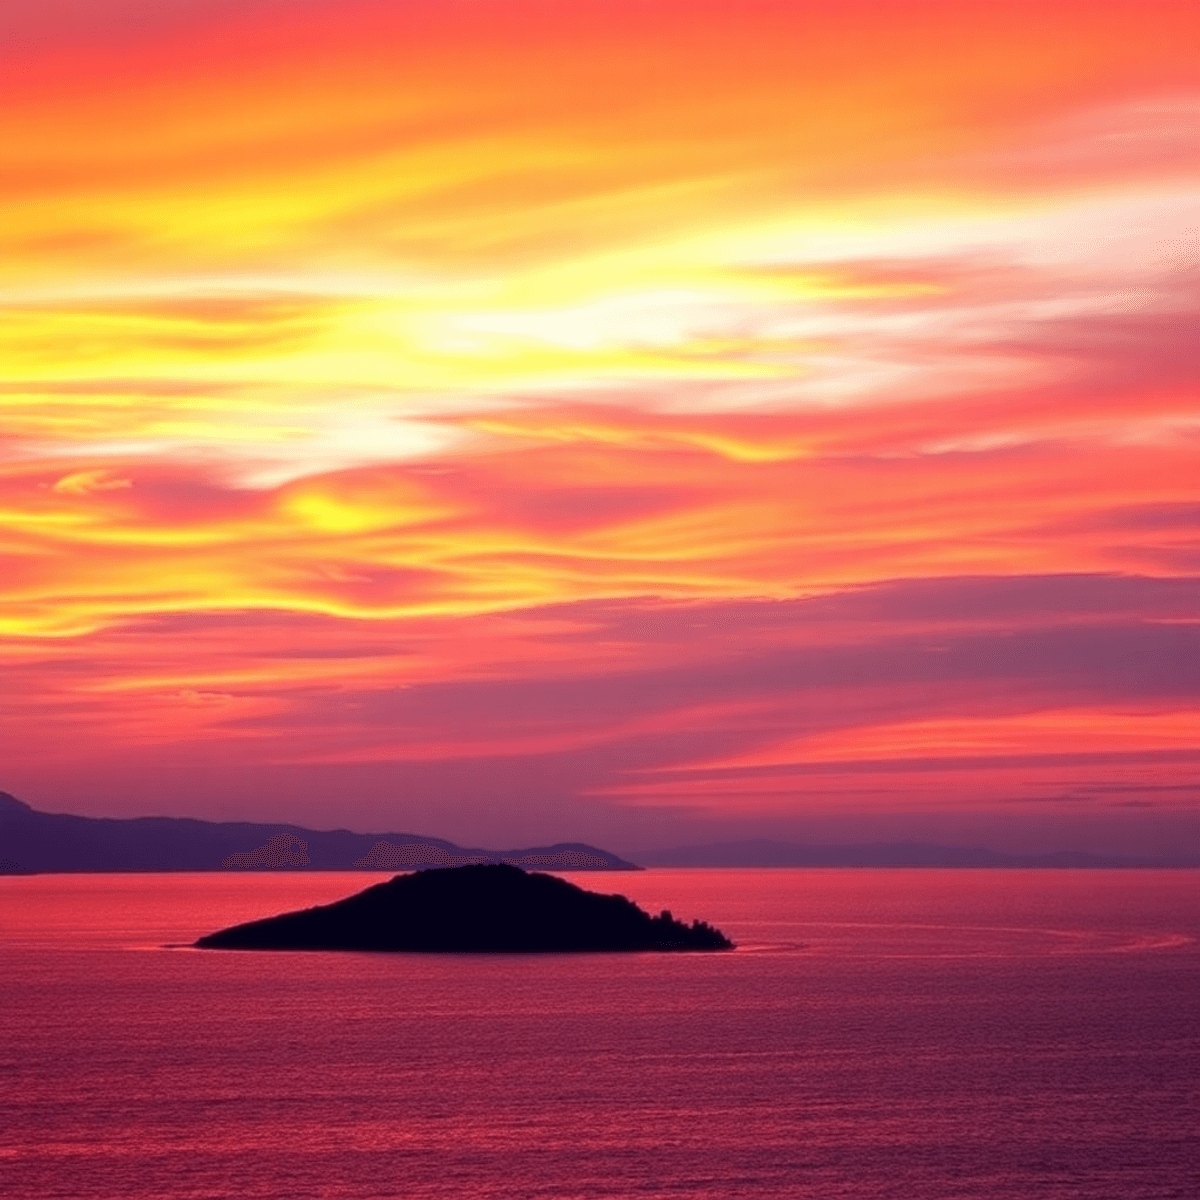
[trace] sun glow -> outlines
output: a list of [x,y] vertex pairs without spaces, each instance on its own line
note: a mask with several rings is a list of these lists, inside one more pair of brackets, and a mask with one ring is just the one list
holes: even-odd
[[[428,764],[508,762],[495,778],[524,779],[538,762],[564,814],[598,804],[776,814],[808,811],[790,771],[825,771],[824,812],[875,811],[851,774],[834,783],[828,763],[896,763],[896,805],[944,794],[916,762],[955,759],[956,780],[1000,805],[979,764],[1020,759],[1006,792],[1044,806],[1050,760],[1098,787],[1095,754],[1159,764],[1200,758],[1191,694],[1170,671],[1135,673],[1120,647],[1194,635],[1196,604],[1154,599],[1196,583],[1196,405],[1197,11],[1176,2],[981,6],[772,3],[385,5],[362,0],[289,6],[105,0],[65,20],[26,7],[0,60],[0,655],[23,701],[3,718],[18,786],[76,788],[87,767],[130,745],[186,763],[216,752],[224,766],[410,764],[418,807],[450,786]],[[1024,636],[1008,707],[953,711]],[[1109,640],[1043,671],[1048,654],[1100,623]],[[917,588],[924,617],[859,608],[873,588],[902,609]],[[994,617],[954,607],[971,583],[992,589]],[[828,728],[808,709],[808,688],[838,717]],[[786,687],[772,672],[800,650]]]

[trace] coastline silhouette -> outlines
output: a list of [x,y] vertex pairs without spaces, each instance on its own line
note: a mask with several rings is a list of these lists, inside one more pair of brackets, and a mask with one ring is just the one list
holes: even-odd
[[[506,861],[555,870],[640,870],[638,866],[610,852],[582,843],[559,843],[506,849],[464,848],[446,839],[408,832],[359,833],[344,829],[316,830],[297,825],[207,821],[185,817],[108,818],[39,811],[0,790],[0,857],[19,864],[21,873],[81,871],[216,871],[238,867],[250,869],[304,868],[308,870],[400,870],[432,866],[455,866],[473,862]],[[303,843],[307,863],[291,855],[281,835]],[[270,850],[279,846],[278,858]]]
[[395,870],[410,867],[442,866],[447,867],[502,862],[516,866],[578,869],[583,868],[608,868],[608,862],[596,853],[578,849],[526,853],[518,856],[468,855],[455,855],[436,845],[428,843],[412,843],[397,845],[387,841],[378,841],[367,855],[353,862],[354,868]]
[[733,949],[733,942],[702,920],[685,925],[665,910],[654,918],[624,896],[592,893],[560,878],[501,863],[433,869],[397,877],[334,903],[237,925],[199,938],[194,946],[207,949],[474,952],[668,951]]

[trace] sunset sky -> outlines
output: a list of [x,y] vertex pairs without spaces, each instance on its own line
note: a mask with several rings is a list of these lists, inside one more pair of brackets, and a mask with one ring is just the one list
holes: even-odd
[[1200,12],[1194,0],[1009,2],[810,0],[21,0],[0,14],[0,787],[43,810],[114,816],[165,814],[419,832],[491,847],[579,839],[622,850],[756,835],[822,842],[914,838],[1025,848],[1196,852],[1200,840]]

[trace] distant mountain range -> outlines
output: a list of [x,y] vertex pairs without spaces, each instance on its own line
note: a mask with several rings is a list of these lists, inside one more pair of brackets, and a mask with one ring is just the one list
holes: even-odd
[[500,862],[541,870],[638,870],[637,866],[609,852],[579,842],[501,851],[460,847],[444,839],[409,833],[359,834],[347,830],[317,831],[293,825],[206,821],[183,818],[152,817],[116,819],[39,812],[6,793],[0,792],[0,874],[48,872],[193,871],[254,869],[367,870],[394,871],[425,867]]
[[751,840],[648,850],[637,853],[638,860],[645,866],[707,867],[921,867],[974,868],[1128,868],[1200,866],[1200,856],[1168,858],[1130,857],[1070,851],[1040,854],[1009,854],[981,847],[958,847],[912,842],[841,845],[812,845],[766,840]]
[[[97,818],[40,812],[0,791],[0,874],[49,872],[194,871],[255,869],[374,870],[393,872],[418,868],[502,862],[540,870],[639,870],[640,866],[605,850],[581,843],[562,843],[500,851],[461,847],[445,839],[401,832],[362,834],[346,830],[318,831],[294,825],[207,821],[185,818],[149,817],[125,819]],[[762,839],[646,850],[634,855],[642,866],[711,867],[1147,868],[1200,866],[1200,856],[1134,857],[1067,851],[1045,854],[1011,854],[980,847],[959,847],[910,842],[839,845],[810,845]]]

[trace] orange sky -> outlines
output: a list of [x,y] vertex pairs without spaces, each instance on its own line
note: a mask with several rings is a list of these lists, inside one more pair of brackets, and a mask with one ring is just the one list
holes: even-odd
[[160,812],[418,831],[477,843],[584,838],[623,848],[761,834],[818,840],[906,835],[1013,845],[1169,848],[1200,837],[1200,412],[1196,323],[1200,284],[1200,14],[1187,3],[690,3],[52,0],[0,15],[0,612],[2,786],[40,808],[113,815]]

